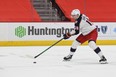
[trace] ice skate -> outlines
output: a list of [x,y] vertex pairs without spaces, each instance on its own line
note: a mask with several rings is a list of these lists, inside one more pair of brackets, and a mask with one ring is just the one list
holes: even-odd
[[69,55],[65,57],[64,56],[64,61],[70,61],[71,60],[73,55]]
[[107,64],[108,63],[106,58],[103,56],[101,57],[103,58],[98,61],[102,64]]

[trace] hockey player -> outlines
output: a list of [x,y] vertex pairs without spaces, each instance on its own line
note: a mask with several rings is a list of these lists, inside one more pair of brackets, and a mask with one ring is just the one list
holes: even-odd
[[98,55],[100,58],[99,62],[102,64],[103,64],[107,63],[107,59],[105,57],[102,53],[100,48],[96,45],[96,41],[98,36],[97,28],[94,24],[90,22],[88,17],[86,15],[79,13],[81,12],[77,9],[73,9],[75,10],[72,10],[71,15],[71,17],[75,19],[75,25],[74,30],[70,32],[63,35],[64,39],[68,39],[69,38],[73,35],[79,34],[80,32],[80,34],[74,41],[70,49],[70,52],[68,56],[64,57],[65,62],[66,61],[72,59],[72,57],[74,53],[75,52],[77,47],[82,44],[86,41],[88,41],[89,47],[93,49],[94,50],[97,55],[98,53]]

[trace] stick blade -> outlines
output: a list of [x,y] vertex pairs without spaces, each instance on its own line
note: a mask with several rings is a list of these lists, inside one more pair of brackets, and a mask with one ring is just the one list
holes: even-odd
[[35,58],[39,57],[37,56],[33,57]]

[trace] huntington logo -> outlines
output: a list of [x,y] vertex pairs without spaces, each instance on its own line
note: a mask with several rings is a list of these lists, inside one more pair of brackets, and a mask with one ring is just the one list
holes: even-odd
[[15,35],[20,38],[21,38],[26,35],[26,28],[25,28],[21,26],[20,26],[16,28],[15,29]]

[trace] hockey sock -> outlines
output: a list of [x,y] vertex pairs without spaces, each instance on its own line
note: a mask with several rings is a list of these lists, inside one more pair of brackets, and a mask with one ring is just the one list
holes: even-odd
[[69,55],[73,55],[76,50],[76,49],[81,43],[76,40],[75,39],[70,49],[70,51]]
[[94,50],[97,55],[98,53],[98,55],[101,59],[103,55],[100,48],[98,47]]
[[96,52],[94,53],[98,54],[98,55],[101,59],[103,55],[100,48],[98,47],[94,41],[90,41],[89,44],[90,48],[91,48]]
[[69,55],[73,55],[75,53],[76,49],[73,49],[71,46]]

